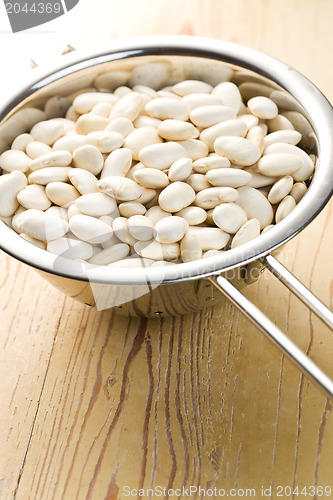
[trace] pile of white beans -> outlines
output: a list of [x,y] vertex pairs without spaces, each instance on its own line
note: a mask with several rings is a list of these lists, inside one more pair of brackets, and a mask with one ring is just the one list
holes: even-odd
[[108,91],[107,74],[101,76],[99,86],[64,97],[54,96],[47,101],[40,120],[28,132],[17,136],[9,149],[0,155],[0,218],[30,243],[55,254],[97,265],[142,267],[142,257],[146,267],[193,261],[235,248],[255,238],[289,215],[307,190],[306,181],[312,177],[315,159],[297,145],[303,137],[288,117],[270,98],[260,95],[247,99],[242,96],[242,84],[238,86],[231,82],[223,82],[214,87],[200,80],[186,80],[158,90],[143,85],[123,86]]

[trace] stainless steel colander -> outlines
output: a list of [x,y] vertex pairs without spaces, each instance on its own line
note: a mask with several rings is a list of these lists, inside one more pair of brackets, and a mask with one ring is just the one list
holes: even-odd
[[142,316],[175,315],[202,308],[221,300],[222,295],[216,292],[216,288],[243,312],[285,354],[329,396],[333,398],[333,382],[260,311],[241,294],[240,289],[256,279],[259,269],[265,267],[277,277],[329,326],[333,329],[333,314],[283,266],[271,255],[309,224],[323,208],[331,197],[333,189],[333,111],[331,105],[314,85],[288,65],[257,51],[230,43],[210,39],[191,37],[159,36],[115,41],[86,51],[67,54],[54,63],[34,70],[21,85],[3,97],[0,109],[0,152],[9,147],[15,136],[28,130],[34,123],[34,113],[28,109],[42,107],[48,97],[55,95],[66,95],[79,89],[89,88],[98,74],[111,71],[132,72],[138,65],[163,62],[170,70],[162,86],[186,78],[196,78],[215,84],[226,79],[237,82],[251,81],[259,96],[263,90],[278,104],[280,110],[292,111],[303,136],[302,147],[317,157],[315,172],[307,193],[290,215],[266,233],[244,245],[214,257],[172,266],[134,269],[95,266],[57,256],[37,248],[24,240],[4,223],[0,222],[0,246],[5,252],[35,268],[50,282],[70,296],[101,309],[116,306],[121,313]]

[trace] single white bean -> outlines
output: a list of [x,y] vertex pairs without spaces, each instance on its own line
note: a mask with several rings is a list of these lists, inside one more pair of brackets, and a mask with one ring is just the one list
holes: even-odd
[[183,262],[190,262],[196,260],[202,259],[202,248],[197,238],[193,233],[187,232],[183,238],[180,244],[181,257]]
[[175,119],[183,121],[188,121],[190,109],[187,103],[181,100],[176,99],[167,97],[159,97],[152,100],[145,105],[145,110],[148,115],[149,116],[163,120],[171,119]]
[[130,149],[124,148],[120,148],[122,149],[117,149],[111,152],[106,159],[101,174],[101,178],[112,176],[126,176],[131,166],[132,162],[132,154]]
[[129,218],[130,217],[136,215],[144,215],[147,211],[146,207],[141,203],[139,203],[135,201],[131,201],[127,202],[124,202],[119,205],[119,212],[121,216]]
[[68,223],[63,219],[36,209],[29,209],[20,214],[17,219],[17,227],[19,228],[19,232],[23,232],[29,236],[38,240],[47,241],[58,239],[64,235],[68,230]]
[[113,196],[119,201],[129,201],[136,200],[141,195],[143,191],[141,186],[140,186],[134,181],[125,177],[119,176],[111,176],[102,178],[98,182],[98,188],[103,192],[111,196]]
[[61,122],[57,122],[51,119],[46,121],[40,121],[33,126],[30,133],[34,140],[43,142],[51,147],[57,139],[64,135],[64,126]]
[[291,122],[284,116],[280,114],[278,114],[275,118],[267,120],[267,124],[269,133],[272,133],[277,131],[286,130],[294,130],[294,128]]
[[213,90],[212,86],[202,81],[196,80],[183,80],[173,86],[173,92],[178,95],[182,97],[190,94],[205,93],[209,93]]
[[137,241],[146,241],[152,239],[154,235],[154,227],[152,221],[148,218],[142,215],[136,215],[129,217],[127,223],[129,232]]
[[219,98],[222,102],[222,104],[232,107],[236,113],[238,113],[242,102],[242,98],[238,88],[234,83],[226,81],[218,84],[212,91],[212,96]]
[[76,199],[80,197],[80,193],[71,185],[63,182],[59,182],[55,181],[56,182],[51,182],[47,184],[46,189],[46,194],[49,199],[55,204],[59,206],[65,206],[67,207],[74,203]]
[[109,225],[97,218],[81,214],[79,214],[71,217],[69,221],[69,227],[73,234],[81,240],[85,241],[91,244],[99,244],[107,241],[113,234],[113,229]]
[[104,163],[103,157],[101,153],[95,146],[89,145],[84,145],[74,150],[73,155],[73,160],[75,167],[91,172],[94,175],[98,175],[102,171]]
[[236,114],[235,110],[231,107],[223,105],[207,105],[205,106],[201,106],[196,108],[190,112],[190,119],[196,126],[204,128],[210,127],[219,123],[223,122],[227,120],[231,120],[236,118]]
[[96,216],[100,216],[107,215],[113,212],[117,207],[115,199],[103,193],[91,193],[82,196],[75,201],[75,204],[78,209],[81,212],[87,215]]
[[264,132],[263,128],[259,125],[251,128],[248,132],[245,139],[249,140],[259,147],[259,149],[261,154],[263,153],[264,149]]
[[212,249],[219,250],[225,247],[228,243],[230,239],[230,235],[219,228],[215,227],[208,227],[190,226],[188,234],[192,234],[196,237],[200,244],[203,251]]
[[277,116],[278,112],[278,108],[272,100],[267,97],[263,96],[257,96],[248,100],[247,105],[253,115],[254,115],[261,119],[272,119]]
[[314,170],[314,163],[310,156],[302,149],[300,147],[289,144],[283,143],[276,143],[268,146],[265,150],[265,154],[277,153],[281,153],[292,154],[297,155],[302,161],[302,166],[292,174],[295,181],[304,181],[308,179],[312,174]]
[[62,207],[54,206],[52,206],[46,210],[45,213],[51,215],[55,216],[64,220],[67,222],[68,222],[68,210]]
[[68,181],[69,177],[69,173],[73,170],[71,167],[48,167],[50,168],[45,168],[37,170],[33,172],[28,176],[28,180],[30,184],[36,184],[45,185],[51,182],[55,181],[64,182]]
[[285,143],[295,145],[299,143],[301,141],[302,137],[300,133],[298,131],[294,130],[280,130],[271,133],[264,137],[264,144],[265,148],[272,144],[279,143]]
[[53,151],[37,158],[31,162],[30,166],[30,170],[33,171],[44,168],[51,167],[65,167],[69,166],[72,162],[72,155],[68,151],[64,151],[58,150],[60,151]]
[[233,238],[231,244],[231,248],[235,248],[248,242],[254,239],[260,235],[260,222],[256,218],[252,218],[245,223],[238,231]]
[[290,194],[295,200],[297,204],[300,201],[307,191],[307,187],[305,183],[301,182],[296,182],[292,188]]
[[140,115],[134,120],[133,124],[136,129],[144,127],[154,127],[156,130],[162,121],[156,118],[154,118],[144,115]]
[[74,168],[70,170],[68,175],[70,181],[75,188],[83,195],[91,193],[98,192],[97,182],[98,182],[97,178],[89,171],[84,169],[78,168]]
[[80,116],[76,122],[76,134],[87,135],[92,132],[99,131],[104,131],[110,120],[107,118],[96,115],[91,113],[85,114]]
[[19,205],[17,200],[17,196],[21,190],[23,190],[27,185],[27,179],[23,172],[17,170],[10,173],[11,174],[0,175],[0,217],[10,217],[14,214],[17,209]]
[[33,141],[33,137],[30,134],[26,133],[22,133],[16,137],[12,143],[11,148],[11,149],[15,150],[19,150],[25,152],[26,152],[26,148],[29,143],[29,142]]
[[195,206],[188,206],[176,213],[177,216],[181,217],[191,226],[200,224],[206,221],[207,217],[207,212],[203,209],[199,207]]
[[110,114],[110,119],[113,119],[121,117],[127,118],[133,122],[137,117],[142,109],[143,103],[143,98],[141,94],[137,92],[131,92],[121,97],[119,101],[115,104]]
[[292,196],[288,195],[281,201],[277,208],[275,216],[276,223],[277,223],[281,222],[284,218],[288,216],[295,207],[296,206],[296,202],[294,198]]
[[155,225],[156,236],[155,237],[157,242],[164,243],[174,243],[179,241],[183,238],[189,227],[189,225],[186,220],[181,217],[177,216],[173,216],[160,219]]
[[116,217],[113,222],[112,227],[114,232],[118,239],[124,243],[125,243],[132,246],[136,243],[137,240],[132,235],[129,231],[128,221],[127,218],[121,217]]
[[188,122],[183,121],[174,119],[168,119],[163,121],[159,124],[157,129],[160,136],[165,139],[171,141],[177,141],[186,140],[192,138],[195,134],[195,129],[194,125]]
[[110,72],[102,73],[97,76],[94,81],[94,86],[98,89],[103,89],[101,90],[107,89],[112,91],[121,86],[126,85],[130,77],[130,72],[126,71],[112,71]]
[[230,167],[230,161],[226,158],[216,155],[212,155],[210,156],[204,157],[194,161],[193,164],[193,170],[196,172],[204,174],[208,172],[209,170],[214,169],[218,169]]
[[126,258],[129,254],[129,246],[124,243],[120,243],[114,245],[99,252],[88,260],[89,263],[97,265],[108,265],[112,263]]
[[133,131],[134,129],[133,123],[128,118],[120,117],[118,118],[112,119],[107,126],[106,125],[105,131],[115,132],[118,133],[124,137],[126,137],[129,133]]
[[253,164],[257,162],[261,155],[260,149],[254,143],[244,138],[238,137],[220,136],[214,143],[214,147],[217,154],[227,157],[229,160],[241,166],[248,166]]
[[258,170],[263,174],[269,176],[281,176],[290,175],[294,173],[302,167],[302,159],[296,155],[288,153],[270,153],[264,155],[258,162]]
[[145,167],[136,171],[133,175],[135,181],[143,187],[156,189],[157,188],[163,188],[169,184],[169,178],[165,173],[158,169]]
[[189,158],[180,158],[173,163],[169,169],[168,174],[169,179],[173,182],[176,181],[183,181],[187,179],[191,173],[192,171],[192,160]]
[[62,137],[56,141],[53,145],[53,150],[58,151],[58,150],[67,151],[71,153],[73,153],[75,149],[76,149],[86,144],[86,140],[85,136],[74,134],[66,136]]
[[211,185],[205,175],[201,174],[191,174],[187,179],[187,183],[193,188],[196,193],[203,190],[211,187]]
[[273,213],[272,206],[263,194],[256,189],[251,187],[245,186],[238,188],[239,197],[236,203],[242,207],[246,214],[249,220],[250,219],[256,218],[260,223],[260,228],[262,229],[271,223],[273,219]]
[[140,202],[138,203],[145,204],[150,203],[157,195],[157,194],[156,190],[149,188],[142,188],[142,193],[135,201]]
[[218,105],[222,104],[220,97],[211,94],[195,93],[193,94],[189,94],[183,97],[182,100],[189,106],[190,110],[192,110],[200,106],[213,105]]
[[139,155],[140,162],[141,162],[147,167],[156,168],[160,170],[164,170],[168,168],[178,159],[186,157],[186,153],[185,148],[178,143],[173,141],[164,143],[149,145],[140,150]]
[[96,147],[101,153],[109,153],[114,150],[121,147],[124,141],[124,137],[120,133],[109,131],[95,131],[87,134],[86,139],[86,143]]
[[209,182],[214,186],[222,186],[236,188],[247,185],[252,178],[252,175],[248,172],[239,169],[229,168],[223,168],[219,169],[212,169],[207,172],[206,176]]
[[83,260],[87,260],[91,258],[93,254],[93,247],[89,243],[72,238],[62,237],[48,242],[47,247],[47,251],[57,255],[65,258]]
[[191,186],[186,183],[177,181],[164,188],[161,192],[158,199],[160,207],[165,211],[170,212],[177,212],[189,205],[192,204],[195,199],[195,192]]
[[273,185],[268,194],[268,201],[273,204],[279,203],[283,198],[289,194],[293,186],[293,178],[290,176],[285,176],[279,180]]
[[201,191],[196,194],[195,199],[195,204],[200,207],[204,209],[208,209],[215,208],[218,204],[224,203],[235,202],[238,198],[238,193],[236,189],[229,187],[217,187],[211,188],[211,187]]
[[20,204],[24,207],[28,209],[46,210],[51,206],[51,202],[46,194],[44,186],[39,185],[35,184],[32,184],[27,186],[17,195],[17,199]]
[[39,158],[38,157],[51,152],[52,148],[46,144],[40,141],[32,141],[27,145],[26,152],[30,159],[35,160],[33,159]]
[[11,149],[3,152],[0,156],[0,168],[1,168],[8,172],[18,171],[25,172],[29,170],[31,164],[31,160],[24,151]]
[[234,203],[224,203],[214,208],[213,213],[213,219],[216,225],[221,229],[226,232],[230,234],[234,234],[246,223],[248,219],[246,214],[244,210],[238,205]]

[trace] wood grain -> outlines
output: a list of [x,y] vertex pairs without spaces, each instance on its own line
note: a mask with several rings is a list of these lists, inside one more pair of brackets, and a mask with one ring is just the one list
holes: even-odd
[[[0,372],[2,382],[1,419],[0,499],[124,499],[123,486],[134,488],[198,486],[206,488],[255,488],[258,497],[262,486],[332,486],[333,421],[331,404],[242,316],[228,303],[181,317],[143,320],[118,316],[111,311],[99,312],[65,297],[45,283],[34,271],[1,253],[0,258],[1,357]],[[186,34],[216,37],[247,45],[269,53],[291,64],[308,76],[333,100],[333,55],[330,49],[333,5],[329,0],[237,0],[184,0],[181,4],[173,0],[112,2],[100,0],[95,16],[97,20],[106,18],[99,35],[105,39],[148,34]],[[272,276],[265,272],[257,283],[246,290],[246,294],[332,377],[333,338],[330,332]],[[285,247],[280,260],[328,305],[333,307],[332,262],[332,202],[311,225]],[[85,2],[86,15],[91,14],[91,2]],[[90,38],[87,25],[80,36]]]

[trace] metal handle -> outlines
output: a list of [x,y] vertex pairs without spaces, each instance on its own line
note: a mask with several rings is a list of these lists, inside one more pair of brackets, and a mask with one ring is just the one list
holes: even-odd
[[[211,276],[209,279],[215,287],[225,295],[250,321],[256,325],[273,344],[277,346],[279,350],[285,354],[287,358],[315,383],[325,394],[328,398],[333,399],[333,381],[300,349],[269,319],[225,278],[222,276]],[[321,319],[331,328],[333,328],[333,313],[301,283],[280,263],[273,256],[269,255],[262,260],[268,269],[277,277]]]

